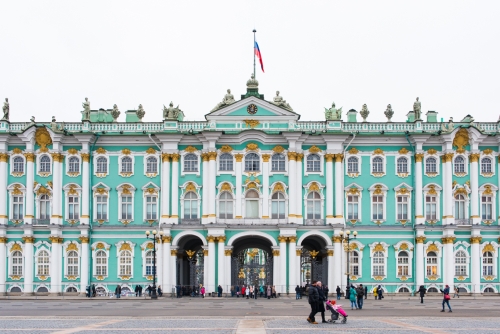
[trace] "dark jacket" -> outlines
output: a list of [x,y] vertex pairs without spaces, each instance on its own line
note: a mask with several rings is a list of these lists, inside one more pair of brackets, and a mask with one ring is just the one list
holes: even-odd
[[300,287],[297,285],[295,289],[296,294],[297,293],[300,293]]
[[308,300],[309,304],[317,303],[319,300],[319,296],[318,289],[314,286],[310,286],[308,289]]
[[426,292],[426,288],[424,286],[420,286],[419,290],[418,291],[420,295],[420,297],[424,297]]
[[364,288],[363,287],[359,287],[356,289],[357,295],[358,300],[359,298],[363,298],[365,293],[364,290]]
[[341,291],[340,287],[337,287],[336,289],[336,293],[339,294],[341,293]]
[[326,301],[325,292],[323,288],[317,288],[318,293],[319,297],[319,302],[324,302]]

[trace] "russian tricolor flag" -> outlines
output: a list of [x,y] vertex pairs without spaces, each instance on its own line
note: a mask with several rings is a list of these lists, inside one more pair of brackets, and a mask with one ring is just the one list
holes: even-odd
[[263,60],[262,57],[261,52],[259,48],[258,44],[255,40],[254,50],[255,48],[255,54],[258,58],[261,66],[262,72],[264,72]]

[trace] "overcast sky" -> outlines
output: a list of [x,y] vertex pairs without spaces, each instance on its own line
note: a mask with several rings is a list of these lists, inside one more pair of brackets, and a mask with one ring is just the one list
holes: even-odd
[[395,113],[393,121],[404,121],[416,97],[420,97],[423,112],[434,110],[446,121],[451,115],[457,121],[470,112],[478,121],[496,121],[500,113],[498,101],[500,70],[500,1],[290,1],[53,1],[15,1],[0,2],[0,98],[9,97],[12,121],[28,121],[32,114],[39,121],[49,121],[52,114],[60,121],[80,121],[83,98],[89,97],[92,109],[111,108],[116,103],[121,111],[136,109],[141,102],[146,112],[145,121],[161,121],[162,107],[172,101],[183,110],[188,120],[201,120],[224,96],[229,87],[237,97],[245,93],[246,83],[253,69],[253,29],[257,29],[257,39],[263,56],[265,73],[258,69],[259,91],[270,101],[277,90],[305,120],[324,120],[324,108],[334,102],[346,111],[352,108],[359,110],[365,102],[371,112],[368,121],[383,121],[387,104],[391,103]]

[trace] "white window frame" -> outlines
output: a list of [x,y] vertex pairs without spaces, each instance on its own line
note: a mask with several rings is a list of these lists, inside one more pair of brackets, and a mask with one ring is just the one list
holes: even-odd
[[[370,265],[371,263],[370,272],[371,278],[375,280],[375,277],[379,277],[380,276],[384,279],[388,277],[387,264],[388,266],[388,249],[389,245],[387,243],[383,242],[375,242],[371,244],[369,244],[370,250]],[[374,261],[374,254],[376,253],[375,249],[377,245],[381,245],[383,248],[383,250],[377,250],[380,251],[383,255],[384,261],[383,265],[384,269],[384,275],[378,275],[374,275],[373,270],[375,265],[381,265],[379,264],[375,264]]]
[[[467,156],[463,154],[458,154],[453,157],[452,170],[453,175],[457,177],[464,177],[468,175],[468,170],[469,160]],[[460,157],[464,159],[464,172],[456,172],[455,168],[456,160],[459,156]]]
[[[456,279],[461,276],[465,278],[469,278],[470,256],[466,248],[462,247],[457,247],[454,251],[454,257],[453,255],[454,263],[454,269],[453,274],[455,279]],[[465,263],[457,263],[457,255],[460,251],[465,253]],[[465,274],[463,275],[457,275],[456,271],[457,265],[464,266],[465,268]]]
[[[423,187],[423,211],[424,219],[428,222],[432,222],[434,223],[441,220],[440,207],[441,202],[440,197],[442,188],[437,184],[433,183],[430,183]],[[436,198],[436,221],[427,220],[427,217],[426,196],[435,196]],[[433,189],[435,190],[436,194],[429,194],[432,188]]]
[[[52,175],[54,166],[53,165],[53,161],[52,156],[48,153],[44,153],[42,154],[38,154],[36,157],[36,165],[37,175],[41,176],[42,177],[47,177],[51,175]],[[43,171],[43,172],[40,170],[41,166],[41,159],[45,156],[49,158],[50,170],[49,172]]]
[[[358,281],[363,275],[363,249],[366,246],[357,240],[351,240],[350,243],[351,245],[354,244],[356,245],[356,248],[348,250],[350,251],[355,250],[358,254],[358,260],[359,262],[358,267],[358,271],[359,275],[355,277]],[[344,273],[349,273],[351,278],[354,274],[348,272],[350,268],[347,267],[347,253],[346,249],[343,247],[343,256],[344,260],[342,261],[343,263]],[[347,246],[346,242],[345,244],[344,242],[343,246]]]
[[[67,183],[63,188],[63,189],[65,196],[65,220],[72,223],[76,223],[76,222],[80,221],[81,217],[82,203],[81,193],[82,191],[81,187],[77,184],[71,183]],[[69,199],[71,197],[77,197],[78,199],[78,219],[70,219],[69,214],[70,213],[69,206],[70,206]],[[75,192],[77,193],[70,194],[70,192]]]
[[[305,176],[312,175],[318,175],[323,176],[325,167],[324,155],[323,151],[321,151],[313,153],[308,151],[304,151],[304,156],[302,160],[302,167],[303,173]],[[319,156],[320,160],[319,161],[320,167],[320,171],[308,171],[307,168],[307,159],[309,155],[315,155]]]
[[[288,167],[289,163],[287,151],[284,151],[280,153],[274,152],[270,153],[269,164],[269,174],[270,176],[276,174],[288,175]],[[280,155],[284,156],[285,160],[284,159],[285,169],[282,171],[276,171],[272,170],[272,159],[274,155]]]
[[[63,243],[63,258],[64,272],[65,278],[68,278],[68,276],[76,276],[78,279],[81,275],[81,269],[82,271],[81,264],[82,260],[81,259],[81,246],[78,242],[73,242],[73,243],[77,245],[78,250],[67,250],[68,245],[72,242],[67,242]],[[73,251],[77,253],[78,263],[77,267],[78,272],[78,275],[74,275],[69,273],[69,258],[68,254]]]
[[[242,159],[242,172],[245,173],[252,173],[261,174],[263,171],[263,163],[262,154],[261,156],[260,152],[254,151],[250,151],[246,153],[245,153]],[[259,161],[259,169],[257,170],[251,171],[247,171],[246,168],[246,160],[247,156],[252,155],[250,154],[254,154],[258,157]]]
[[311,191],[310,190],[312,184],[314,183],[318,186],[319,190],[317,190],[320,196],[320,201],[321,205],[320,207],[321,217],[318,219],[325,219],[325,197],[324,190],[325,186],[319,182],[315,181],[311,181],[302,187],[305,189],[303,197],[304,215],[304,219],[307,220],[307,204],[308,196]]
[[[482,222],[489,223],[493,222],[497,220],[497,213],[496,204],[497,200],[496,197],[498,189],[498,187],[490,183],[485,183],[487,184],[484,184],[478,189],[479,193],[479,218],[480,216]],[[492,206],[492,219],[490,220],[483,219],[483,201],[482,196],[488,196],[492,198],[491,204]],[[491,194],[487,194],[485,195],[484,194],[487,190],[491,190]]]
[[[370,193],[370,221],[375,222],[383,222],[387,221],[387,195],[388,189],[386,185],[381,183],[378,183],[374,184],[368,189]],[[373,204],[374,204],[373,200],[373,196],[382,196],[383,198],[383,219],[373,219]],[[375,194],[375,192],[378,188],[376,187],[380,184],[382,193],[380,194]]]
[[[384,155],[380,154],[375,154],[370,157],[370,175],[374,176],[375,177],[381,177],[386,175],[387,169],[387,163],[386,158]],[[374,172],[373,168],[374,166],[374,162],[373,162],[375,158],[381,158],[382,160],[382,172]]]
[[[493,177],[496,173],[495,174],[496,170],[495,158],[489,155],[481,155],[479,159],[479,169],[480,175],[486,178]],[[482,167],[483,165],[482,160],[485,159],[485,158],[490,160],[491,164],[491,172],[484,172]]]
[[[68,154],[66,158],[66,163],[65,161],[66,169],[66,175],[70,177],[76,177],[82,174],[82,160],[80,156],[76,154]],[[74,172],[70,171],[70,159],[71,159],[74,158],[78,159],[78,172]]]
[[[93,269],[92,273],[94,278],[99,280],[99,277],[102,276],[102,279],[108,278],[110,269],[109,265],[110,245],[103,241],[96,241],[91,245],[92,253],[92,259]],[[98,275],[97,272],[97,252],[99,251],[103,251],[106,255],[106,275]],[[97,248],[98,245],[104,247],[102,248]]]
[[[124,276],[128,276],[128,279],[132,279],[134,276],[134,270],[135,248],[136,244],[129,241],[121,241],[115,244],[116,248],[116,255],[117,259],[116,272],[117,277],[122,278]],[[129,275],[121,275],[120,273],[121,259],[122,245],[126,243],[129,244],[131,250],[129,250],[131,253],[131,274]],[[108,264],[108,270],[109,268],[109,262]]]
[[[161,203],[160,202],[160,195],[159,197],[160,188],[155,184],[151,182],[150,182],[143,187],[142,186],[143,196],[143,221],[147,221],[149,222],[154,221],[158,221],[160,217],[160,211],[159,211]],[[147,197],[150,197],[148,196],[156,197],[156,218],[154,219],[148,219],[147,214],[148,213],[147,208],[148,204],[147,201]],[[149,192],[151,191],[148,189],[153,189],[153,192]]]
[[[355,178],[361,175],[362,173],[362,157],[359,153],[353,154],[346,152],[346,155],[344,159],[344,174],[349,177],[351,178]],[[358,172],[356,173],[350,173],[349,171],[348,164],[348,160],[351,156],[357,159],[358,163]]]
[[[20,177],[25,175],[27,166],[26,165],[26,159],[23,154],[12,154],[10,158],[10,174],[15,177]],[[23,161],[23,170],[22,172],[18,172],[14,171],[14,159],[16,158],[21,158]]]
[[[242,217],[245,219],[261,219],[262,217],[262,201],[263,201],[261,192],[257,189],[246,189],[242,195]],[[247,201],[246,196],[249,191],[254,191],[258,194],[259,198],[255,201],[258,201],[258,206],[259,210],[258,217],[254,218],[249,218],[247,217],[246,202]]]
[[[46,241],[37,241],[33,246],[35,247],[34,260],[34,276],[41,280],[46,280],[46,279],[51,277],[52,262],[51,261],[51,244]],[[42,274],[40,275],[38,270],[39,264],[40,266],[39,259],[39,253],[42,251],[46,251],[48,254],[48,274],[46,275]],[[43,279],[40,277],[44,276]]]
[[[404,154],[399,154],[394,157],[395,169],[395,175],[401,178],[405,178],[411,175],[412,169],[411,156]],[[406,173],[399,173],[398,170],[398,159],[400,159],[401,158],[405,158],[407,162],[406,161],[407,171]]]
[[[26,189],[23,184],[17,183],[13,183],[7,187],[7,191],[9,192],[9,220],[22,222],[20,221],[24,221],[26,217]],[[14,208],[13,198],[16,197],[22,197],[23,199],[23,211],[22,209],[23,218],[21,219],[14,219],[13,215],[14,211],[13,206]],[[22,193],[14,195],[15,188],[16,190],[17,189]],[[16,189],[16,184],[18,186]]]
[[[218,186],[217,185],[216,212],[216,216],[217,218],[222,220],[226,220],[226,218],[222,218],[220,215],[221,215],[220,210],[220,197],[224,192],[230,193],[233,198],[232,202],[233,204],[233,209],[232,207],[233,213],[233,219],[235,219],[236,215],[236,197],[234,193],[235,187],[229,182],[223,181],[225,182],[220,182]],[[226,189],[222,191],[222,187],[225,183],[229,184],[231,189],[230,190],[230,191]]]
[[362,200],[363,188],[357,184],[356,183],[352,183],[345,187],[344,190],[345,198],[344,203],[345,207],[344,209],[346,220],[348,220],[348,211],[349,213],[348,200],[348,196],[352,195],[351,193],[351,189],[355,188],[358,193],[354,196],[358,196],[358,218],[356,221],[350,220],[351,222],[362,221],[363,202]]
[[[397,278],[402,278],[403,276],[407,278],[412,278],[413,270],[413,268],[414,246],[412,242],[404,240],[400,241],[394,245],[395,252],[394,252],[396,267],[395,274]],[[399,275],[398,272],[399,263],[398,261],[399,257],[399,253],[401,252],[404,251],[408,253],[408,275]],[[404,244],[408,245],[406,249],[401,249],[401,246]]]
[[[235,175],[236,165],[236,161],[233,153],[231,152],[223,152],[219,151],[217,155],[216,161],[217,167],[217,175],[225,175],[223,174],[230,175]],[[221,157],[223,155],[230,155],[232,158],[232,163],[233,169],[231,170],[222,170],[220,169]]]
[[452,191],[452,210],[455,220],[459,219],[461,218],[456,217],[456,200],[455,196],[457,195],[456,191],[460,188],[464,188],[466,193],[467,194],[460,194],[464,196],[464,218],[461,219],[469,219],[469,215],[470,207],[469,209],[470,203],[470,189],[467,184],[463,186],[456,184]]
[[[198,198],[197,219],[202,219],[201,214],[202,197],[201,192],[201,186],[197,185],[195,182],[189,181],[184,183],[184,184],[180,186],[181,190],[180,203],[180,215],[181,219],[184,219],[184,197],[187,193],[191,191],[195,192]],[[189,190],[185,189],[191,184],[194,185],[195,189],[193,190]]]
[[[395,220],[400,222],[405,221],[405,223],[412,220],[412,196],[413,188],[409,186],[409,185],[405,183],[401,183],[401,184],[397,186],[394,188],[395,212]],[[407,199],[407,214],[408,218],[406,219],[398,219],[398,198],[399,196],[408,198]],[[403,189],[407,189],[404,192]]]
[[[437,176],[440,175],[440,160],[438,156],[436,155],[425,155],[423,163],[423,171],[425,176],[432,178]],[[427,167],[427,159],[430,159],[428,158],[432,158],[436,160],[436,171],[434,175],[433,172],[428,173],[427,170],[426,165]]]
[[483,242],[480,246],[480,266],[481,273],[480,271],[481,279],[483,280],[485,279],[485,275],[483,275],[483,262],[484,254],[487,250],[483,249],[487,246],[486,245],[490,244],[492,245],[494,250],[492,251],[491,252],[493,256],[493,281],[497,280],[498,276],[498,251],[499,245],[494,241],[492,242]]
[[[442,267],[441,269],[442,256],[443,254],[442,245],[439,241],[435,241],[435,242],[430,241],[425,244],[424,245],[424,267],[425,279],[428,280],[427,269],[427,258],[428,258],[427,254],[429,253],[428,249],[431,244],[435,244],[437,246],[438,250],[439,251],[435,251],[437,260],[437,275],[436,273],[437,280],[441,279],[442,275],[441,274]],[[433,279],[432,282],[436,282]]]
[[[143,161],[144,169],[144,175],[149,178],[152,178],[158,176],[160,173],[161,164],[160,163],[161,157],[157,154],[151,154],[147,153],[149,154],[144,155]],[[156,160],[156,173],[150,172],[148,172],[148,159],[151,158],[155,158]]]
[[[109,222],[110,216],[109,200],[110,194],[111,189],[107,186],[101,182],[92,187],[93,195],[93,218],[92,216],[93,221],[96,221]],[[107,210],[107,214],[106,215],[107,219],[103,220],[99,220],[97,216],[97,196],[102,196],[105,195],[107,199],[106,206]],[[97,191],[98,188],[103,188],[105,189],[105,193],[100,195]]]
[[[101,178],[108,176],[110,172],[110,156],[106,154],[99,154],[95,153],[95,154],[93,157],[93,171],[95,176]],[[99,172],[97,170],[97,162],[100,157],[104,157],[106,160],[106,171],[105,173]]]
[[[121,154],[118,157],[118,173],[120,176],[128,178],[134,175],[135,167],[135,161],[134,156],[132,153],[128,154],[119,153]],[[131,159],[131,170],[130,172],[124,171],[122,171],[123,163],[123,159],[124,159],[127,158]]]
[[[147,240],[140,245],[141,250],[142,266],[142,277],[146,278],[147,280],[148,276],[152,276],[153,276],[153,271],[154,265],[155,264],[151,263],[152,268],[152,272],[148,275],[147,272],[146,254],[153,251],[153,249],[148,247],[149,244],[154,244],[152,240]],[[159,253],[158,244],[156,244],[156,276],[158,276],[159,263],[158,254]],[[153,258],[153,255],[150,256]]]
[[[118,221],[122,222],[127,224],[133,221],[134,221],[135,215],[135,194],[136,188],[130,183],[123,183],[116,187],[116,188],[118,195]],[[123,218],[122,217],[122,200],[124,196],[130,196],[131,198],[131,219]],[[124,192],[126,188],[123,186],[125,185],[129,186],[127,188],[130,193],[131,194],[125,194]],[[109,211],[109,206],[108,209]]]
[[[9,278],[12,278],[12,276],[19,276],[24,279],[26,262],[25,259],[25,255],[24,244],[21,242],[10,242],[5,246],[7,247],[8,267],[8,274]],[[21,250],[17,250],[21,252],[22,265],[21,266],[22,273],[21,275],[15,274],[13,272],[13,254],[16,250],[12,251],[12,246],[17,243],[20,246]]]
[[[202,162],[201,151],[198,150],[193,152],[189,152],[184,150],[180,152],[180,163],[179,167],[181,174],[181,176],[188,175],[195,175],[199,176],[201,172],[201,164]],[[189,172],[185,171],[184,166],[184,162],[185,156],[190,155],[188,154],[193,154],[197,156],[197,171],[193,172]]]

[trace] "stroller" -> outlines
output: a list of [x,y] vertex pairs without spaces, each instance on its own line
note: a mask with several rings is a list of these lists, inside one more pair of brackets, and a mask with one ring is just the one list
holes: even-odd
[[334,323],[338,320],[340,323],[345,324],[347,321],[347,315],[340,305],[336,305],[336,301],[332,300],[332,301],[328,300],[326,303],[326,309],[330,311],[331,313],[331,319],[327,320],[329,321],[327,322]]

